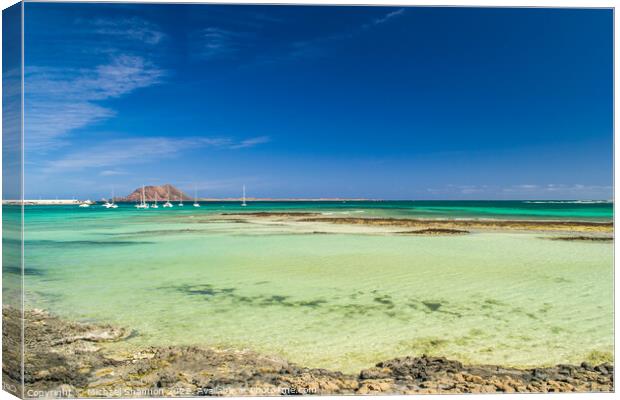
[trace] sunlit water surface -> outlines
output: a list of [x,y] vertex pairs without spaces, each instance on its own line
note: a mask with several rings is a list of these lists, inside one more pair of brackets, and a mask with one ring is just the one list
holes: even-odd
[[[418,237],[383,234],[312,234],[312,226],[301,231],[286,225],[218,220],[216,212],[238,210],[237,206],[207,204],[200,208],[136,210],[129,205],[116,209],[64,207],[26,207],[26,306],[43,308],[65,317],[85,321],[103,321],[134,328],[138,334],[124,344],[130,347],[183,344],[254,349],[263,353],[280,355],[298,364],[353,372],[389,358],[406,355],[437,354],[469,362],[529,366],[610,358],[613,347],[613,246],[609,243],[553,241],[541,238],[549,234],[531,233],[477,233],[461,236]],[[243,211],[288,209],[381,216],[409,216],[415,212],[396,207],[396,211],[359,206],[251,206]],[[444,216],[483,217],[479,211],[458,210],[424,211]],[[579,218],[604,219],[610,216],[610,208],[604,208]],[[543,212],[537,218],[567,218]]]

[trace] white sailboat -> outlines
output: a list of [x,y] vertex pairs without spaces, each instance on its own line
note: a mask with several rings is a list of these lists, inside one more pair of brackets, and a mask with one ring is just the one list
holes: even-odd
[[159,208],[158,203],[158,202],[157,198],[156,198],[154,203],[151,206],[151,208],[155,208],[155,209]]
[[170,188],[168,185],[168,195],[166,203],[162,206],[165,208],[172,208],[173,206],[173,205],[170,201]]
[[149,204],[146,203],[145,198],[145,189],[143,184],[142,192],[141,201],[140,203],[135,205],[135,207],[141,209],[145,209],[149,208]]
[[90,207],[90,206],[95,203],[89,199],[84,201],[78,206],[81,207]]
[[200,207],[200,205],[197,200],[197,190],[196,187],[194,191],[195,193],[193,206],[196,207]]
[[245,185],[243,185],[243,198],[241,206],[244,207],[248,206],[247,205],[246,202],[246,198]]
[[111,208],[115,208],[114,209],[118,208],[118,204],[115,203],[115,192],[113,187],[112,189],[112,204]]
[[103,207],[108,208],[118,208],[118,204],[117,206],[114,202],[114,188],[112,191],[112,199],[111,203],[110,200],[106,200],[106,201],[103,205]]

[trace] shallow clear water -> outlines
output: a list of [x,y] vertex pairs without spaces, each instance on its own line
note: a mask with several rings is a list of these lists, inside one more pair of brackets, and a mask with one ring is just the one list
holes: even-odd
[[[126,346],[189,344],[248,348],[281,356],[305,366],[330,368],[353,372],[388,358],[407,355],[436,354],[471,362],[523,366],[573,362],[610,356],[613,344],[613,245],[606,243],[551,241],[536,233],[476,233],[464,236],[417,237],[382,234],[311,234],[319,228],[262,222],[245,223],[218,220],[217,212],[241,209],[235,205],[209,204],[200,208],[136,210],[129,206],[110,211],[99,207],[27,207],[26,224],[27,304],[80,320],[106,321],[135,328],[140,334],[128,341]],[[420,212],[399,204],[384,208],[363,204],[289,204],[250,205],[244,211],[297,209],[327,213],[342,212],[364,215],[404,216]],[[483,212],[477,209],[491,207],[436,204],[422,208],[440,208],[442,217],[480,216]],[[546,212],[543,206],[527,205],[521,212],[547,219],[567,218],[558,214],[578,213],[580,205],[576,204]],[[578,218],[604,218],[611,215],[611,205],[587,205]],[[512,206],[486,215],[520,208]]]

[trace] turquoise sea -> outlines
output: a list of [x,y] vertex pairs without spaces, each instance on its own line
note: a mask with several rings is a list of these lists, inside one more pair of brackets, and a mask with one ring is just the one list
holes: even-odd
[[197,209],[187,202],[183,208],[136,210],[131,203],[115,208],[67,206],[26,206],[25,221],[26,306],[46,309],[61,316],[84,321],[103,321],[135,328],[137,334],[123,345],[129,347],[184,344],[252,349],[267,354],[279,355],[304,366],[329,368],[352,372],[389,358],[407,355],[438,354],[468,362],[528,366],[610,359],[613,349],[613,245],[608,242],[575,242],[546,240],[550,233],[480,232],[467,235],[422,237],[372,233],[339,226],[339,233],[315,234],[322,229],[311,223],[276,222],[258,218],[222,220],[220,212],[307,211],[336,216],[463,219],[480,218],[611,221],[614,205],[606,202],[518,202],[349,201],[343,202],[250,202],[243,208],[236,203],[205,202]]

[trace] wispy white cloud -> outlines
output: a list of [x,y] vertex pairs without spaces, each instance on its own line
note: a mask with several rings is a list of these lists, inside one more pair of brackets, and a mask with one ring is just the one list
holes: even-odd
[[218,190],[218,191],[223,190],[241,194],[242,188],[243,185],[255,181],[255,179],[245,177],[241,178],[234,178],[223,180],[209,180],[194,182],[180,182],[181,185],[188,193],[195,188],[201,196],[209,196],[213,191]]
[[512,186],[513,189],[528,190],[532,190],[537,189],[541,186],[533,184],[532,184],[519,184],[521,185],[516,185]]
[[392,19],[405,13],[405,8],[399,8],[369,22],[344,32],[339,32],[329,35],[321,36],[307,40],[294,42],[292,45],[292,49],[286,58],[304,58],[315,57],[323,53],[323,48],[326,43],[351,39],[379,25],[384,24]]
[[196,53],[201,57],[209,59],[229,56],[239,51],[252,36],[246,32],[237,32],[216,27],[207,27],[196,33],[194,38]]
[[100,176],[114,176],[127,175],[127,173],[126,171],[118,170],[104,170],[99,173]]
[[156,161],[177,156],[184,151],[200,148],[209,147],[224,149],[235,149],[248,148],[268,141],[268,137],[262,137],[250,138],[238,141],[228,138],[215,138],[193,137],[182,138],[150,137],[119,139],[101,142],[88,148],[69,153],[61,158],[47,162],[42,169],[42,173],[55,173],[69,170],[73,171],[87,169],[106,168],[99,174],[105,176],[118,175],[124,173],[116,167],[123,165],[134,165]]
[[151,45],[159,44],[167,35],[160,31],[158,26],[144,19],[136,17],[131,18],[109,19],[101,18],[85,22],[93,27],[93,32],[99,34],[117,36],[145,43]]
[[[246,186],[246,194],[248,198],[255,197],[258,193],[263,191],[267,188],[273,186],[273,182],[262,177],[244,173],[243,176],[232,176],[222,179],[202,179],[182,181],[175,181],[175,186],[186,192],[192,194],[196,189],[198,197],[224,197],[237,198],[241,197],[243,186]],[[158,182],[157,177],[151,181]]]
[[95,102],[127,95],[137,89],[150,86],[159,82],[165,72],[143,58],[138,56],[121,55],[113,58],[110,63],[97,66],[90,69],[65,69],[38,67],[31,67],[26,70],[25,79],[25,138],[29,150],[39,151],[52,149],[61,146],[65,137],[73,130],[81,128],[111,117],[116,114],[115,110],[100,105]]
[[253,147],[257,145],[267,143],[270,141],[270,137],[266,136],[258,136],[260,137],[256,137],[243,140],[239,143],[230,145],[229,148],[234,149],[248,148]]
[[80,45],[87,48],[87,52],[92,58],[79,58],[77,62],[69,57],[64,67],[29,66],[25,72],[25,138],[28,151],[42,152],[56,149],[68,143],[68,136],[72,131],[89,126],[113,117],[117,114],[116,110],[101,103],[106,100],[121,97],[139,89],[159,83],[166,72],[150,61],[155,46],[167,37],[157,25],[139,17],[86,19],[79,18],[74,21],[78,30],[75,35]]
[[10,161],[12,165],[11,171],[18,172],[20,167],[21,139],[21,121],[22,117],[21,100],[21,88],[22,84],[20,67],[3,71],[2,84],[3,84],[2,103],[2,114],[3,122],[2,127],[3,131],[2,136],[3,151],[5,156],[4,162],[7,163]]
[[401,8],[394,11],[389,12],[383,16],[374,20],[369,26],[382,24],[387,22],[391,19],[395,17],[399,16],[405,13],[405,8]]
[[612,193],[612,186],[608,185],[595,185],[573,184],[548,184],[539,188],[543,191],[549,193],[575,194],[577,195],[587,193],[599,193],[606,194],[606,196],[611,197]]
[[188,139],[172,139],[160,137],[152,137],[150,138],[140,138],[120,139],[103,142],[69,154],[59,159],[48,162],[43,171],[48,172],[54,172],[66,170],[78,170],[86,168],[106,168],[115,166],[141,163],[172,156],[181,151],[197,145],[196,141]]
[[427,188],[427,193],[440,196],[457,196],[492,199],[497,198],[512,199],[527,198],[550,199],[607,199],[612,197],[612,186],[604,185],[562,184],[553,184],[519,184],[503,186],[497,185],[457,185],[451,184],[436,188]]
[[[274,46],[271,51],[265,51],[257,56],[251,64],[255,62],[268,64],[281,61],[319,57],[325,52],[325,46],[331,42],[347,40],[355,37],[382,24],[386,23],[398,16],[402,15],[406,12],[406,8],[398,8],[368,22],[343,31],[301,40],[295,40],[283,43],[279,46]],[[260,35],[255,31],[236,31],[214,27],[208,27],[197,32],[194,36],[195,53],[206,59],[214,59],[228,57],[238,57],[243,49],[251,48],[260,39]]]

